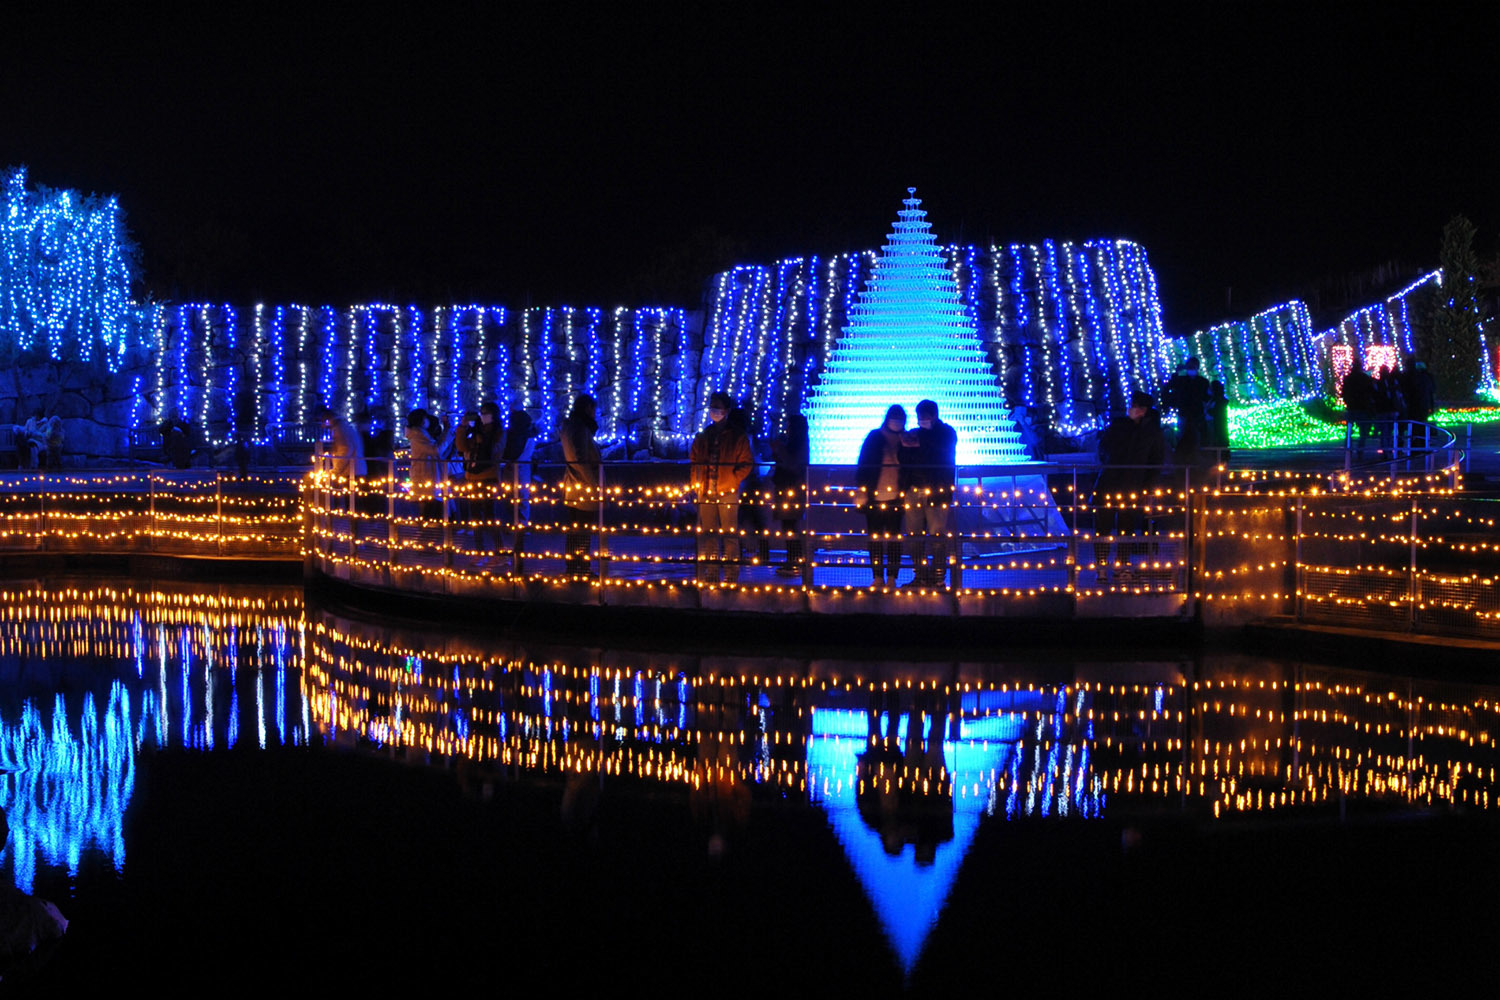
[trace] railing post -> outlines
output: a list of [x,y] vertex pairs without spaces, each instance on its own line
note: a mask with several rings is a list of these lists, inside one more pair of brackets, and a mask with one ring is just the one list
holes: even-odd
[[356,489],[356,477],[354,469],[354,463],[350,461],[345,486],[347,493],[347,521],[349,530],[348,556],[351,561],[351,574],[353,561],[357,556],[358,530],[358,521],[356,511],[358,500]]
[[599,576],[600,587],[599,596],[602,603],[603,587],[607,573],[607,546],[605,532],[605,519],[604,512],[605,502],[604,479],[604,464],[602,459],[598,465],[597,484],[598,501],[597,518],[598,550]]
[[1070,592],[1076,593],[1078,581],[1079,557],[1078,537],[1080,528],[1079,522],[1078,485],[1077,468],[1075,464],[1071,471],[1072,484],[1071,501],[1072,513],[1068,546],[1068,588]]
[[811,476],[811,463],[804,467],[803,512],[801,530],[801,583],[804,588],[812,588],[814,580],[813,560],[814,550],[814,536],[811,530],[812,517]]
[[1353,420],[1346,417],[1346,432],[1344,448],[1344,471],[1347,475],[1351,470],[1351,455],[1353,444]]
[[223,502],[222,473],[216,469],[215,474],[216,496],[217,554],[222,557],[223,553]]
[[[956,592],[962,588],[963,566],[963,544],[962,535],[958,528],[961,518],[960,509],[958,504],[959,490],[956,483],[951,501],[947,527],[949,536],[949,545],[945,547],[946,556],[950,562],[951,589]],[[938,568],[940,585],[942,581],[943,566]],[[984,477],[980,476],[979,480],[982,487]]]
[[393,455],[388,468],[388,475],[386,481],[386,510],[387,528],[386,551],[386,569],[387,575],[394,564],[396,550],[399,539],[395,516],[395,460]]
[[1410,522],[1408,599],[1409,606],[1408,629],[1415,630],[1418,620],[1417,605],[1419,594],[1417,553],[1418,527],[1420,512],[1418,497],[1414,495],[1412,499],[1411,517]]
[[1194,580],[1193,567],[1193,536],[1191,467],[1185,467],[1184,472],[1184,535],[1183,545],[1184,561],[1184,572],[1183,577],[1185,598],[1190,599]]
[[451,517],[449,508],[451,500],[451,483],[446,462],[440,462],[439,466],[438,475],[441,488],[442,502],[442,524],[443,564],[446,569],[451,569],[453,562],[453,538]]
[[154,485],[155,479],[154,475],[148,471],[146,475],[148,490],[148,504],[146,532],[146,546],[148,551],[154,550],[154,541],[156,534],[156,521]]
[[45,549],[47,544],[46,537],[46,510],[45,499],[46,483],[44,473],[38,472],[38,487],[39,523],[37,533],[37,543],[39,549]]
[[1299,622],[1303,619],[1304,578],[1302,546],[1303,542],[1303,495],[1299,490],[1297,497],[1295,520],[1294,553],[1294,619]]

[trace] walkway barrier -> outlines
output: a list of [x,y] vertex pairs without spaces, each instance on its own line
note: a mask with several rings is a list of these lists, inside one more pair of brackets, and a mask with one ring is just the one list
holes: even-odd
[[[429,594],[533,598],[540,584],[557,600],[622,603],[674,594],[729,608],[743,595],[757,595],[757,610],[811,610],[820,595],[952,596],[958,604],[927,604],[959,614],[1005,614],[1005,598],[1063,601],[1077,613],[1096,598],[1102,613],[1187,614],[1198,608],[1222,623],[1283,614],[1306,622],[1500,639],[1500,495],[1453,489],[1454,467],[1413,472],[1237,469],[1156,470],[1149,491],[1109,495],[1093,489],[1099,469],[1053,463],[961,470],[951,498],[922,491],[892,500],[877,532],[848,467],[814,466],[791,488],[754,476],[740,496],[715,503],[721,527],[705,524],[684,463],[617,463],[593,471],[593,485],[563,485],[565,467],[541,464],[478,481],[450,475],[446,465],[412,481],[409,459],[372,461],[366,476],[336,475],[330,460],[319,456],[315,470],[273,470],[242,476],[221,472],[143,470],[0,474],[0,553],[159,554],[201,558],[303,560],[312,571],[362,585]],[[921,528],[907,519],[921,508]]]
[[[1091,488],[1096,469],[1045,464],[961,469],[952,495],[923,488],[892,499],[872,517],[849,467],[811,466],[798,486],[777,488],[768,477],[752,477],[739,495],[697,499],[689,489],[686,463],[607,463],[593,472],[593,485],[564,484],[565,467],[538,463],[518,479],[461,479],[442,468],[411,480],[409,461],[368,462],[370,475],[355,478],[322,457],[323,470],[308,480],[308,554],[329,564],[388,579],[407,570],[422,570],[429,585],[443,586],[444,579],[591,583],[620,588],[691,585],[717,589],[795,590],[867,588],[978,593],[1185,593],[1188,587],[1188,473],[1156,474],[1157,485],[1141,494],[1094,497]],[[872,550],[878,556],[879,573],[872,571]]]
[[242,476],[216,470],[112,470],[0,474],[0,552],[31,552],[113,554],[153,554],[245,560],[296,560],[301,555],[298,486],[306,470],[267,470]]

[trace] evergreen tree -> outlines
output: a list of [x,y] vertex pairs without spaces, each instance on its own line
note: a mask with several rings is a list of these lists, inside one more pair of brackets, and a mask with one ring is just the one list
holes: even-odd
[[1481,368],[1481,347],[1476,273],[1480,265],[1474,247],[1475,227],[1465,216],[1456,214],[1444,227],[1440,256],[1442,275],[1428,347],[1430,369],[1436,381],[1439,395],[1447,398],[1468,400],[1478,388]]

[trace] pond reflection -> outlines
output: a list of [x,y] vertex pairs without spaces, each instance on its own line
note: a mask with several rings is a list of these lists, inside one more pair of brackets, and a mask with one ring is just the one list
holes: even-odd
[[508,782],[555,788],[558,812],[529,819],[575,832],[592,829],[606,797],[643,792],[685,797],[711,858],[736,849],[753,810],[773,804],[821,814],[848,861],[903,971],[915,967],[983,825],[1115,822],[1124,828],[1166,811],[1200,825],[1446,809],[1489,810],[1495,797],[1496,693],[1484,687],[1416,681],[1227,654],[1175,659],[1101,659],[1041,653],[998,661],[728,655],[584,646],[388,624],[308,604],[297,589],[92,586],[24,589],[0,595],[0,791],[12,831],[4,857],[10,879],[30,892],[40,865],[76,874],[82,857],[96,855],[123,872],[132,846],[124,820],[144,758],[163,749],[194,753],[336,745],[360,755],[446,769],[480,801]]
[[245,727],[259,743],[305,743],[310,727],[297,666],[302,624],[300,594],[294,591],[272,600],[223,592],[168,592],[105,587],[94,589],[40,589],[0,594],[0,806],[7,814],[11,834],[2,857],[17,888],[31,893],[39,864],[76,874],[85,853],[102,854],[118,872],[124,868],[127,848],[122,821],[135,789],[138,758],[144,753],[171,746],[200,750],[236,746]]

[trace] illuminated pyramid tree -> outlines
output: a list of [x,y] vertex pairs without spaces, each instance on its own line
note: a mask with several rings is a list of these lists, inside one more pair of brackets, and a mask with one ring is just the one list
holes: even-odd
[[959,464],[1004,464],[1028,460],[1024,447],[1008,412],[992,368],[932,234],[912,187],[899,215],[844,330],[826,364],[808,406],[813,463],[852,464],[867,432],[880,424],[889,405],[900,403],[914,419],[914,405],[924,397],[939,403],[939,417],[957,430]]

